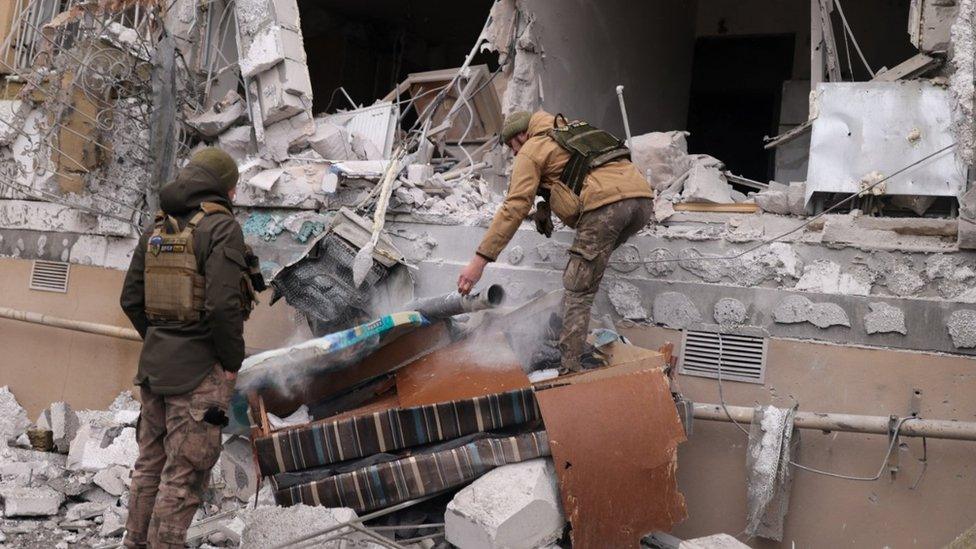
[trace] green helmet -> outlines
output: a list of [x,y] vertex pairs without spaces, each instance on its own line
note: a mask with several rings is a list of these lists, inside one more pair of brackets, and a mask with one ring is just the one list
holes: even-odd
[[194,154],[191,158],[188,165],[201,167],[216,176],[224,189],[228,191],[235,187],[239,178],[239,174],[237,165],[233,158],[221,149],[214,147],[209,147],[201,150]]
[[514,111],[506,116],[503,125],[500,135],[502,143],[506,143],[516,135],[520,133],[528,131],[529,122],[531,117],[531,113],[527,111]]

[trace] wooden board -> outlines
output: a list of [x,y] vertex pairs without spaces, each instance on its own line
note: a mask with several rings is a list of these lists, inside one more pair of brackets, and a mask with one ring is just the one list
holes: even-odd
[[674,204],[674,211],[726,213],[754,213],[758,211],[758,206],[754,203],[734,203],[726,204],[704,203],[692,203],[682,203]]
[[639,547],[641,537],[653,531],[668,531],[687,516],[684,499],[677,488],[677,446],[685,437],[662,367],[664,356],[656,353],[653,358],[572,376],[567,383],[537,390],[537,397],[549,437],[553,460],[559,479],[561,496],[565,512],[572,524],[572,542],[575,549]]
[[428,354],[397,372],[397,390],[401,405],[405,407],[464,399],[528,387],[531,384],[501,333],[494,333],[463,340]]

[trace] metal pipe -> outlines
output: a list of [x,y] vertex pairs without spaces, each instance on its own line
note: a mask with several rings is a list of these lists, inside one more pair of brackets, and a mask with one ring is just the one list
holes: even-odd
[[[832,431],[886,435],[891,431],[892,417],[831,413],[809,412],[795,412],[794,425],[798,428],[825,431]],[[947,420],[919,419],[902,424],[899,434],[902,436],[921,437],[941,439],[976,441],[976,422],[967,422]],[[719,404],[695,403],[693,417],[698,420],[751,423],[754,411],[751,407],[729,405],[724,408]]]
[[418,311],[429,320],[443,319],[460,314],[474,312],[496,307],[504,301],[505,293],[503,287],[499,285],[491,285],[485,291],[474,293],[464,296],[455,291],[443,295],[416,300],[407,305],[405,309]]
[[624,127],[626,138],[626,144],[629,149],[631,146],[631,132],[623,94],[624,89],[624,85],[618,85],[616,89]]
[[122,339],[142,342],[141,338],[136,330],[89,322],[61,318],[33,312],[23,311],[5,307],[0,307],[0,318],[36,324]]

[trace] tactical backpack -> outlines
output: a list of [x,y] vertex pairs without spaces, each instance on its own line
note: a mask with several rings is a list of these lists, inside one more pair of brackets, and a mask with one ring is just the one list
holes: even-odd
[[[548,135],[572,155],[560,175],[560,180],[576,194],[580,195],[587,175],[594,169],[615,160],[630,159],[630,151],[624,142],[608,132],[598,129],[583,121],[567,122],[563,114],[557,114],[554,120],[553,126]],[[564,123],[561,127],[557,122],[561,117]]]
[[209,214],[218,213],[232,214],[228,209],[216,203],[205,202],[200,205],[201,210],[193,215],[185,227],[180,230],[176,219],[161,212],[157,213],[154,230],[148,241],[145,259],[145,308],[147,316],[151,321],[178,322],[197,321],[203,316],[205,297],[205,277],[199,273],[194,249],[193,234],[200,221]]

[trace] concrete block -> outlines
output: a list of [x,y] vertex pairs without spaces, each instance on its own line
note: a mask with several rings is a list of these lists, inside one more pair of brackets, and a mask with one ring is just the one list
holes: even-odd
[[79,420],[77,415],[67,403],[61,402],[57,402],[52,404],[40,414],[36,423],[39,428],[53,431],[54,444],[58,452],[63,453],[67,453],[69,449],[70,443],[73,439],[79,427]]
[[129,468],[133,466],[138,455],[138,446],[136,442],[135,429],[131,427],[96,427],[87,424],[81,426],[70,445],[67,463],[68,469],[76,471],[87,471],[96,472],[113,465],[121,465]]
[[306,61],[306,56],[300,32],[277,25],[271,25],[255,33],[246,44],[244,54],[239,61],[241,71],[243,76],[250,78],[268,70],[285,60],[290,59],[304,65]]
[[725,177],[717,167],[697,162],[692,168],[684,187],[682,194],[683,201],[688,202],[723,203],[730,203],[734,202],[731,194],[732,188],[728,183]]
[[252,138],[252,129],[248,126],[238,126],[224,131],[218,138],[218,146],[233,158],[238,163],[242,162],[247,156],[256,152]]
[[30,424],[26,411],[20,406],[12,392],[9,389],[7,385],[0,388],[0,447],[5,442],[9,441],[11,442],[26,431]]
[[202,113],[188,118],[186,123],[206,137],[215,137],[239,121],[246,114],[247,106],[243,99],[234,91],[230,91],[224,98]]
[[285,60],[258,75],[262,120],[266,126],[296,115],[311,108],[312,94],[310,79],[307,67],[304,64],[289,60]]
[[457,493],[447,507],[445,515],[445,539],[454,545],[467,549],[508,548],[512,549],[541,547],[556,541],[561,535],[567,520],[562,512],[555,471],[549,459],[536,459],[494,469]]
[[689,132],[677,131],[653,132],[632,137],[630,145],[632,159],[642,175],[646,177],[653,188],[658,189],[669,182],[674,178],[681,175],[691,167],[691,160],[688,155],[686,137]]
[[678,549],[749,549],[748,545],[744,544],[731,535],[722,533],[690,540],[681,541],[678,546]]
[[351,136],[348,130],[343,127],[321,120],[316,120],[316,129],[314,133],[309,139],[310,146],[325,159],[332,160],[355,160],[360,159],[354,154],[351,144]]
[[120,496],[128,490],[130,475],[130,469],[126,467],[115,465],[101,470],[96,473],[93,478],[94,483],[110,494],[116,496]]
[[765,212],[783,215],[788,215],[791,213],[789,187],[777,182],[770,182],[768,188],[755,194],[755,201],[760,210]]
[[85,503],[69,504],[67,510],[64,520],[70,522],[95,518],[103,515],[109,506],[109,503],[83,502]]
[[255,492],[258,480],[254,465],[251,445],[247,439],[235,436],[227,440],[224,444],[219,461],[223,474],[225,484],[224,493],[225,497],[236,497],[242,502],[246,502]]
[[112,537],[121,536],[125,529],[125,525],[127,518],[128,512],[127,508],[117,505],[112,505],[107,508],[102,516],[103,520],[99,533],[103,537]]
[[[285,508],[277,506],[259,507],[241,514],[245,525],[241,537],[240,549],[262,549],[282,545],[290,541],[326,528],[355,519],[357,515],[352,509],[340,508],[310,507],[302,504]],[[367,538],[361,534],[351,533],[346,537],[348,545],[338,541],[323,547],[338,549],[346,547],[375,547],[376,545],[367,542]]]
[[279,163],[288,159],[290,151],[296,151],[306,146],[310,137],[315,134],[315,122],[309,112],[305,111],[293,117],[277,122],[266,127],[264,134],[264,143],[272,158]]
[[0,488],[0,497],[4,500],[4,517],[32,517],[57,515],[64,498],[62,494],[48,487],[16,487],[12,488]]

